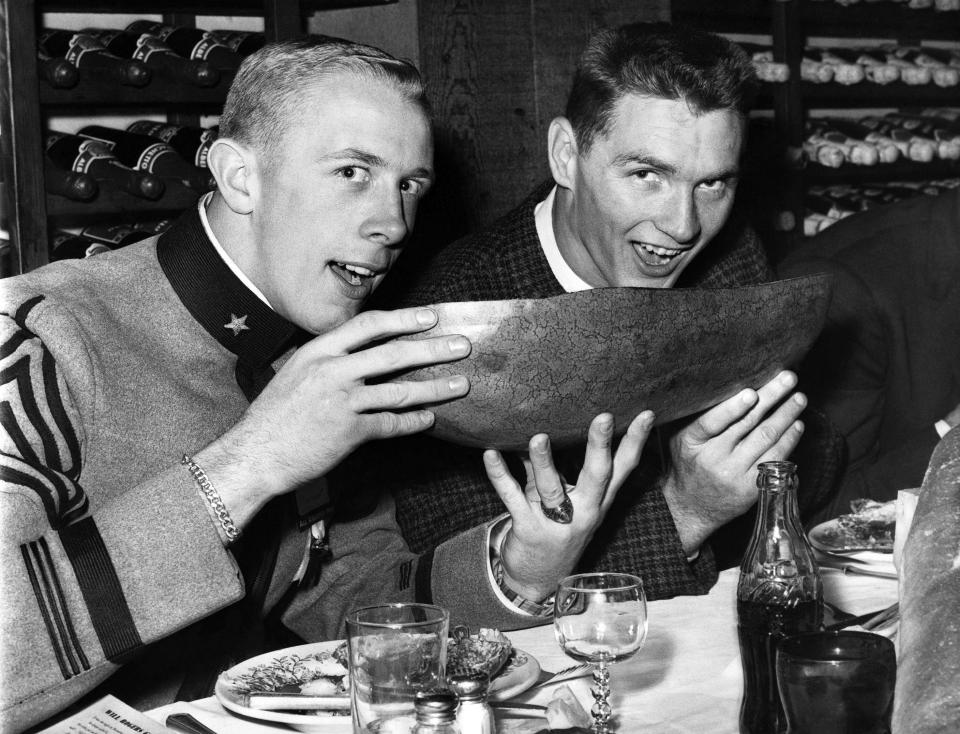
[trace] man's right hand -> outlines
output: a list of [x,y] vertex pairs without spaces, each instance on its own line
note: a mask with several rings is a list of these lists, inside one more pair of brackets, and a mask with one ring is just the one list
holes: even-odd
[[803,426],[798,417],[806,405],[806,397],[800,393],[791,393],[797,382],[796,374],[785,370],[758,390],[744,390],[701,414],[674,435],[670,440],[671,468],[664,480],[662,489],[678,530],[683,547],[688,556],[694,554],[711,533],[725,523],[747,511],[757,499],[757,463],[782,460],[789,456],[801,437]]
[[434,423],[434,413],[419,406],[448,401],[466,395],[470,384],[464,376],[368,384],[366,380],[414,367],[460,360],[469,354],[471,346],[465,336],[453,335],[414,340],[382,340],[431,329],[437,322],[436,312],[422,307],[394,311],[367,311],[329,332],[314,338],[291,356],[232,429],[195,455],[226,503],[234,522],[242,528],[271,497],[285,493],[306,481],[325,474],[361,444],[371,440],[407,435],[427,429]]

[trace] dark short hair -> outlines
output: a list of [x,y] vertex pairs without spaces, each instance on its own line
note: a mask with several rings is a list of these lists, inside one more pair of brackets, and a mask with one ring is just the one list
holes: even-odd
[[758,84],[751,60],[737,44],[721,36],[697,29],[668,23],[633,23],[601,30],[591,37],[579,60],[565,113],[573,128],[580,152],[588,150],[597,136],[607,131],[615,105],[628,93],[687,102],[696,113],[730,110],[746,115],[753,101]]
[[309,87],[329,75],[345,73],[392,84],[402,96],[417,105],[430,117],[430,109],[420,74],[411,63],[398,59],[375,47],[326,36],[314,35],[267,45],[243,60],[230,87],[219,122],[219,136],[232,138],[261,152],[270,152],[274,144],[283,138],[286,121]]

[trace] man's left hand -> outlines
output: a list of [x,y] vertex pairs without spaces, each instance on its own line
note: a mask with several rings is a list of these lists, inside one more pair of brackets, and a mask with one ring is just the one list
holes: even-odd
[[[499,451],[489,450],[483,454],[488,477],[511,515],[512,525],[502,544],[501,554],[506,584],[521,596],[536,602],[554,592],[559,581],[571,573],[596,529],[609,509],[626,478],[638,464],[641,452],[653,426],[654,417],[652,411],[644,411],[634,419],[616,450],[612,452],[614,427],[612,414],[601,414],[592,421],[589,430],[584,464],[575,486],[565,485],[554,464],[548,435],[535,435],[529,442],[529,456],[524,462],[527,473],[526,489],[522,490],[507,468]],[[557,508],[567,493],[573,506],[572,522],[562,524],[548,518],[543,511],[544,507]]]

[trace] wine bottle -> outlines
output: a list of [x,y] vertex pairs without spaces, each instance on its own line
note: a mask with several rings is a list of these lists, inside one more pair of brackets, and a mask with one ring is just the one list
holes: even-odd
[[210,145],[216,138],[218,134],[218,126],[207,128],[188,126],[177,126],[149,120],[139,120],[130,124],[127,128],[128,132],[151,136],[166,143],[172,147],[185,159],[199,168],[207,168],[207,155]]
[[114,225],[96,225],[83,228],[80,233],[84,237],[96,243],[104,244],[111,249],[116,249],[150,237],[153,233],[139,229],[135,225],[125,224],[118,224]]
[[52,57],[38,49],[38,75],[47,81],[54,88],[68,89],[76,86],[79,79],[79,72],[75,66],[62,57]]
[[110,247],[103,243],[95,242],[81,235],[57,229],[50,238],[51,254],[50,261],[59,261],[69,259],[80,259],[110,251]]
[[243,59],[236,53],[217,41],[215,37],[200,29],[178,26],[171,26],[148,20],[138,20],[129,24],[125,30],[139,34],[147,34],[158,38],[183,57],[189,59],[206,61],[216,68],[223,70],[236,70]]
[[38,36],[38,47],[40,52],[50,57],[63,57],[78,69],[94,71],[98,76],[103,75],[111,81],[129,86],[142,87],[149,83],[151,76],[150,69],[141,62],[133,59],[123,59],[107,51],[99,41],[89,34],[67,30],[51,29],[43,29]]
[[134,33],[118,29],[86,28],[83,33],[88,33],[98,39],[108,51],[122,58],[138,60],[151,69],[159,77],[167,77],[176,81],[201,87],[215,86],[220,81],[220,72],[205,61],[200,61],[185,59],[156,37],[145,34],[138,35]]
[[80,136],[48,131],[45,140],[45,149],[51,161],[63,170],[90,174],[99,181],[112,181],[120,189],[140,198],[151,200],[159,199],[163,195],[165,188],[163,181],[156,176],[134,170],[122,164],[104,143]]
[[225,30],[214,30],[210,32],[217,40],[242,57],[245,57],[255,52],[264,46],[266,42],[265,34],[256,32]]
[[99,187],[94,177],[88,174],[59,168],[48,155],[44,155],[44,179],[45,189],[48,193],[61,196],[76,201],[89,201],[95,198],[99,191]]
[[149,136],[98,125],[88,125],[78,131],[81,136],[100,141],[110,147],[111,152],[125,165],[131,168],[165,178],[176,179],[192,189],[206,192],[215,185],[209,172],[198,168],[187,161],[170,146],[163,142]]

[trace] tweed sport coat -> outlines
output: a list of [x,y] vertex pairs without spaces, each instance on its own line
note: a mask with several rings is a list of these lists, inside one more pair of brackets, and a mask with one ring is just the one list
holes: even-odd
[[[400,529],[414,551],[426,549],[463,529],[502,513],[504,507],[485,476],[480,450],[456,446],[430,437],[418,436],[378,444],[373,453],[361,452],[353,457],[351,476],[353,482],[372,482],[395,493]],[[564,292],[548,265],[536,233],[533,209],[549,192],[552,182],[541,185],[521,204],[488,229],[466,237],[442,249],[423,269],[400,271],[404,280],[401,294],[385,307],[454,301],[552,297]],[[716,580],[716,565],[710,543],[704,545],[695,562],[687,562],[671,515],[661,492],[654,487],[662,471],[666,429],[650,441],[641,465],[624,488],[582,559],[580,570],[608,569],[637,573],[644,578],[648,599],[707,592]],[[771,272],[763,246],[737,211],[726,227],[685,272],[679,286],[719,287],[754,284],[770,280]],[[556,457],[559,466],[567,478],[576,478],[583,448]],[[749,518],[737,533],[749,534]],[[738,557],[740,545],[727,555]],[[523,477],[522,469],[515,468],[515,475]]]

